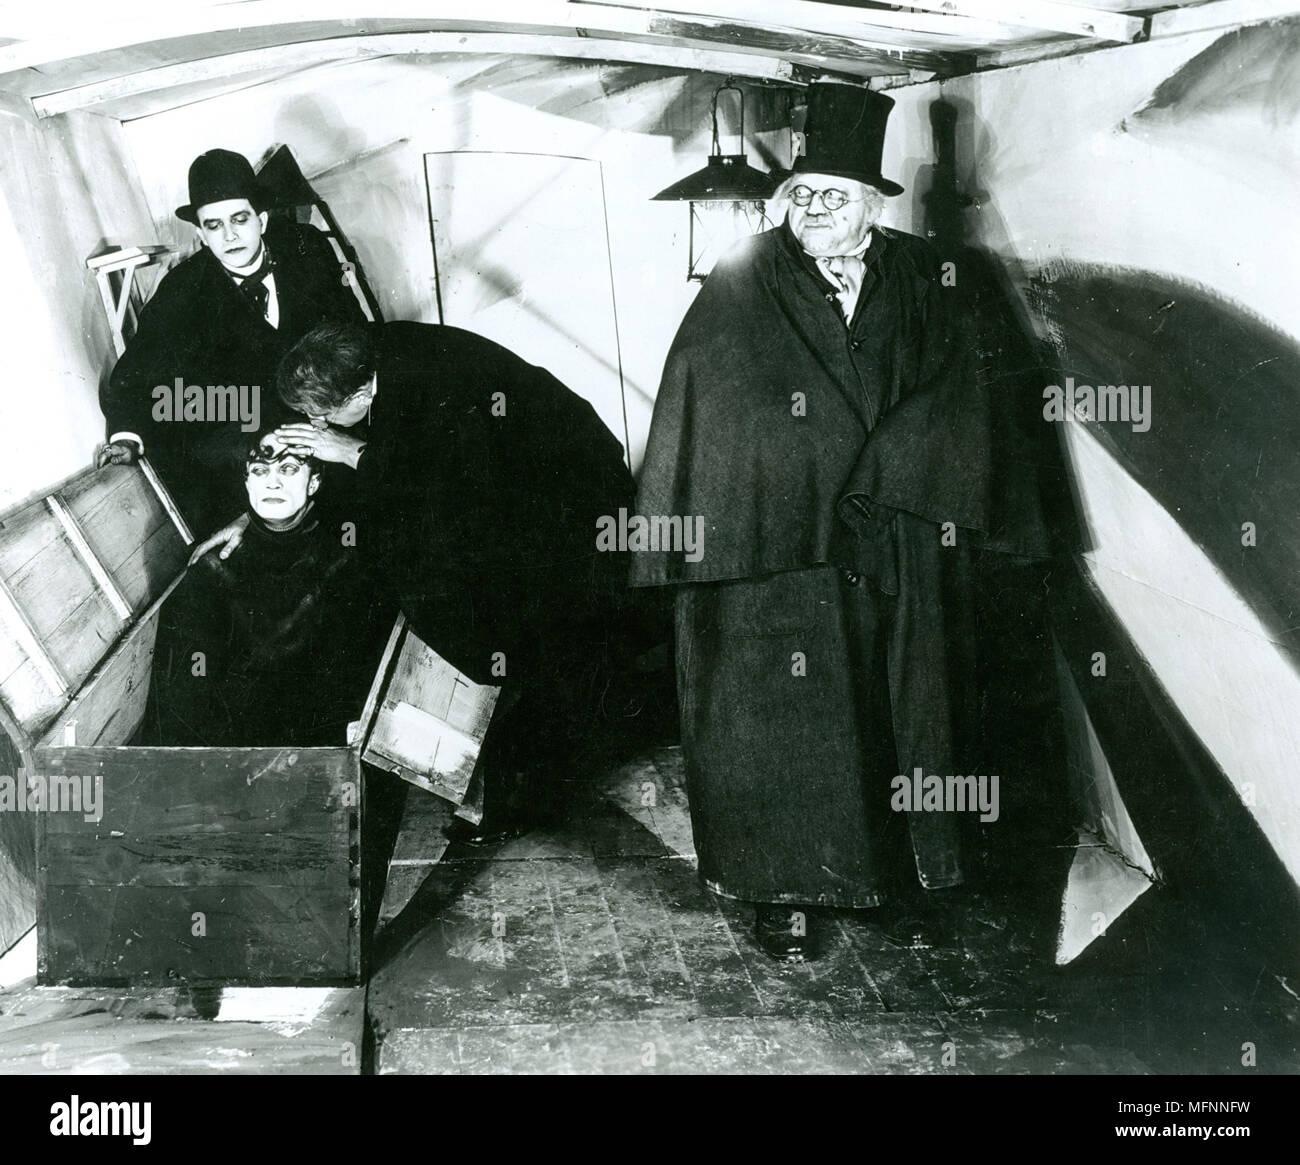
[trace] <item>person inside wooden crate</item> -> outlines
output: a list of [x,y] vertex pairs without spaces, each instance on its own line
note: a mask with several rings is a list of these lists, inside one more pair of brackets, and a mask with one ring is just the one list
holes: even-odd
[[392,621],[386,608],[374,603],[361,560],[337,524],[321,522],[315,505],[322,478],[318,461],[293,454],[267,434],[249,451],[245,467],[249,525],[239,549],[224,560],[214,551],[200,558],[161,608],[148,701],[134,744],[168,746],[321,746],[346,744],[347,724],[359,716]]
[[[667,639],[666,610],[626,590],[628,547],[601,535],[633,506],[634,486],[622,445],[587,401],[551,374],[484,336],[449,326],[392,321],[369,328],[326,323],[310,331],[282,360],[275,383],[285,405],[308,420],[282,426],[276,433],[297,453],[355,469],[359,541],[380,593],[400,608],[412,630],[432,651],[476,684],[502,687],[502,699],[478,757],[483,791],[483,820],[450,827],[456,841],[492,845],[542,823],[564,820],[617,713],[620,691],[636,692],[636,658]],[[241,517],[199,548],[229,555],[241,544]]]

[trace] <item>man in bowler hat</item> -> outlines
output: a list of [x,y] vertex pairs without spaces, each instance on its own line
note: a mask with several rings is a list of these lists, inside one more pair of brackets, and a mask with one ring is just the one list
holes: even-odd
[[[918,902],[963,883],[962,817],[943,804],[933,812],[898,795],[897,776],[974,773],[964,737],[975,687],[964,624],[971,548],[1037,553],[1034,530],[1004,506],[991,452],[991,419],[961,315],[950,301],[939,258],[923,240],[879,224],[887,199],[903,190],[880,170],[890,97],[848,85],[819,83],[810,86],[804,151],[772,198],[787,211],[783,224],[740,244],[716,266],[683,320],[666,361],[639,490],[637,512],[648,518],[704,518],[704,553],[691,558],[673,549],[632,555],[632,585],[675,587],[678,685],[689,800],[701,878],[712,892],[755,904],[756,942],[778,960],[815,957],[819,914],[828,908],[874,911],[895,935],[912,931]],[[945,910],[930,911],[930,934],[942,933]]]
[[269,218],[269,200],[246,157],[216,148],[195,158],[188,175],[189,202],[174,213],[195,227],[200,249],[166,274],[140,316],[139,326],[100,394],[109,437],[100,462],[127,463],[146,453],[194,530],[202,536],[243,509],[240,467],[253,432],[288,417],[275,392],[274,372],[282,355],[317,324],[327,321],[363,323],[364,316],[352,292],[343,284],[340,264],[326,238],[313,227]]

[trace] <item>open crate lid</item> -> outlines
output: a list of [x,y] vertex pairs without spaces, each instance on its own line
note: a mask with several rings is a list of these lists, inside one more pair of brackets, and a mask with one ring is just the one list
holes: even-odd
[[184,567],[188,552],[189,531],[146,460],[136,465],[87,470],[0,514],[0,722],[20,752],[25,754],[156,598]]

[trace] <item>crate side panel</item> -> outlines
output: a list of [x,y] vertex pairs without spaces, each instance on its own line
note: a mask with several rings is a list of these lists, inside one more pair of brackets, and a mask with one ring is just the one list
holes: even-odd
[[340,982],[350,978],[349,927],[350,889],[337,879],[327,879],[310,888],[267,884],[188,887],[112,886],[47,886],[48,934],[45,945],[45,971],[42,981],[47,983],[292,982]]
[[412,633],[406,634],[367,741],[364,759],[457,804],[463,802],[501,689],[474,683]]
[[[42,982],[155,981],[171,976],[246,982],[304,982],[347,979],[355,974],[352,926],[358,809],[354,753],[346,749],[75,748],[38,749],[37,760],[51,803],[58,794],[70,811],[42,813],[41,878],[47,924],[40,938]],[[203,913],[206,935],[190,935],[195,911]],[[80,788],[81,813],[73,802]]]
[[85,746],[106,746],[123,744],[131,738],[143,716],[149,688],[158,621],[158,611],[135,626],[100,670],[80,691],[47,732],[43,744],[57,747],[64,742],[66,725],[75,724],[75,742]]

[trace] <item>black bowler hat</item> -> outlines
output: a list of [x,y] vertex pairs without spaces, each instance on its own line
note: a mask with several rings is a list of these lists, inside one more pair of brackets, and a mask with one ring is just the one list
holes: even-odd
[[246,198],[257,212],[266,208],[267,200],[249,162],[240,154],[222,149],[215,149],[198,156],[191,165],[188,176],[189,203],[175,209],[176,215],[186,221],[197,225],[197,212],[203,205],[231,199]]
[[808,106],[804,130],[805,153],[794,160],[792,173],[814,173],[854,179],[872,186],[891,196],[901,194],[905,188],[880,174],[887,120],[895,102],[885,93],[838,83],[813,83],[808,90]]

